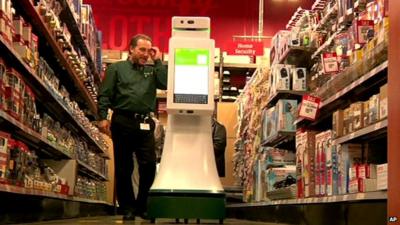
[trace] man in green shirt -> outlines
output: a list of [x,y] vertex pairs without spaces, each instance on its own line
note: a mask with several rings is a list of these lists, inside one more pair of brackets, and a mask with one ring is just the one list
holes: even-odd
[[[156,159],[154,139],[154,130],[155,124],[149,115],[156,110],[156,89],[167,89],[167,69],[162,65],[161,58],[161,53],[157,47],[153,47],[151,38],[142,34],[138,34],[131,39],[130,46],[130,54],[128,60],[115,63],[109,66],[106,71],[106,75],[101,87],[98,100],[98,107],[100,118],[99,127],[105,134],[111,134],[113,141],[114,149],[116,188],[116,192],[119,205],[124,213],[123,220],[134,220],[136,215],[146,218],[146,207],[148,192],[153,182],[155,175],[156,163]],[[137,199],[134,196],[131,176],[133,171],[133,152],[135,152],[139,166],[139,189]],[[107,113],[109,108],[113,110],[113,114],[111,124],[107,119]],[[154,62],[154,66],[145,65],[150,57]]]

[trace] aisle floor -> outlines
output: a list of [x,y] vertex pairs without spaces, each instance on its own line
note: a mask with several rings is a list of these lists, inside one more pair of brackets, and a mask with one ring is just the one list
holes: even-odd
[[[25,223],[25,225],[78,225],[83,224],[87,225],[96,224],[106,225],[117,224],[121,224],[144,225],[151,225],[150,221],[146,221],[138,218],[134,221],[124,222],[121,216],[109,216],[105,217],[92,217],[72,219],[60,220],[49,221],[45,222],[33,223]],[[269,223],[250,221],[241,220],[233,219],[224,219],[224,225],[285,225],[283,224]],[[175,220],[173,219],[160,219],[156,221],[156,224],[169,225],[176,225]],[[219,224],[219,221],[215,220],[201,220],[199,224],[205,224],[210,225],[215,224]],[[196,224],[196,220],[188,220],[188,224]],[[184,224],[182,218],[179,224]]]

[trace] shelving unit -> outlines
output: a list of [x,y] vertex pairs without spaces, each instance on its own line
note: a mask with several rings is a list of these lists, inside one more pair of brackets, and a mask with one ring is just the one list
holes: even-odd
[[286,205],[309,204],[323,204],[339,202],[357,202],[361,201],[380,200],[387,200],[387,191],[375,191],[377,192],[356,193],[352,194],[340,195],[320,197],[316,197],[299,199],[292,199],[278,200],[267,202],[253,203],[249,203],[235,204],[227,207],[233,208],[244,207],[258,207],[262,206],[281,205]]
[[307,66],[307,68],[310,63],[310,59],[312,54],[316,49],[314,49],[309,47],[297,46],[288,46],[285,52],[279,60],[279,64],[288,64],[298,66],[302,65],[302,66],[306,65]]
[[368,126],[352,133],[336,139],[332,141],[332,144],[336,145],[354,141],[362,138],[363,140],[377,137],[381,134],[383,134],[387,135],[387,129],[388,123],[387,119],[381,121],[374,124]]
[[91,96],[85,86],[76,73],[65,57],[62,50],[58,44],[52,33],[47,26],[41,17],[37,12],[31,1],[27,0],[22,0],[20,1],[16,1],[25,11],[27,15],[31,18],[31,22],[40,33],[42,35],[45,37],[47,42],[51,47],[62,68],[65,69],[68,75],[73,81],[76,87],[83,98],[81,102],[83,104],[89,109],[92,115],[97,116],[97,105],[95,101],[94,96]]
[[279,131],[278,133],[265,140],[261,145],[261,146],[265,146],[274,147],[280,148],[281,146],[290,142],[294,142],[295,134],[297,133],[293,132],[289,132]]
[[300,91],[282,90],[277,90],[276,93],[271,96],[270,97],[267,103],[267,106],[265,107],[271,107],[275,105],[279,99],[286,99],[301,100],[303,95],[309,92],[304,91]]
[[107,181],[108,180],[106,176],[95,170],[90,166],[84,162],[80,160],[77,160],[78,165],[80,169],[79,172],[82,172],[88,175],[94,179],[103,181]]
[[4,184],[0,184],[0,191],[5,192],[17,194],[29,195],[36,196],[40,196],[44,197],[60,199],[65,200],[81,202],[88,203],[111,205],[110,203],[104,201],[89,199],[66,195],[53,192],[50,192],[39,190],[27,188],[11,185]]
[[108,154],[101,147],[89,134],[87,130],[77,121],[70,111],[66,107],[62,100],[55,96],[48,86],[37,76],[35,71],[28,67],[25,62],[21,59],[12,47],[0,37],[0,49],[3,49],[9,56],[11,60],[15,63],[14,66],[21,70],[25,76],[29,81],[32,85],[31,86],[35,94],[41,102],[46,102],[45,106],[48,110],[54,114],[57,119],[67,125],[68,128],[84,135],[86,139],[90,141],[90,143],[96,146],[96,151],[104,155],[104,157],[109,158]]

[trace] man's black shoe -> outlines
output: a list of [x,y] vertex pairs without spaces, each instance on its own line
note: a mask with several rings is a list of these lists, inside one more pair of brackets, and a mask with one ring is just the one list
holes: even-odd
[[132,212],[128,212],[124,214],[123,219],[125,221],[131,221],[135,220],[135,214]]
[[145,220],[149,220],[149,218],[147,212],[142,212],[137,214],[139,216],[140,216],[141,219]]

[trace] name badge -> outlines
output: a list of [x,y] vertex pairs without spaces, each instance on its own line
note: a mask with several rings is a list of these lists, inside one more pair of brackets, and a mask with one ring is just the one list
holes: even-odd
[[150,130],[150,124],[146,123],[140,123],[140,129],[143,130]]

